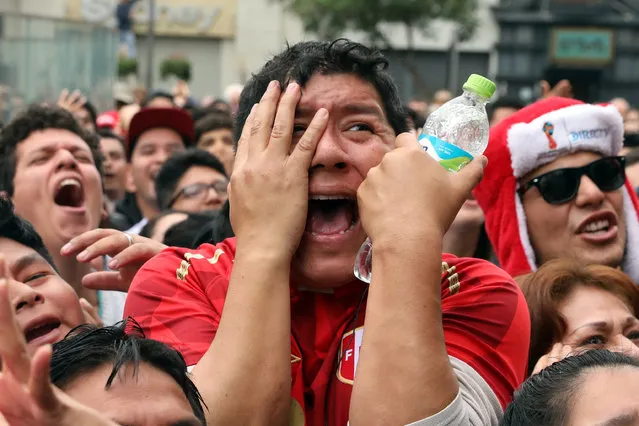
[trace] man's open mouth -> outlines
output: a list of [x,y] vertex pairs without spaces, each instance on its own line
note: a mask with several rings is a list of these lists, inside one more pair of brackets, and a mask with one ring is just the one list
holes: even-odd
[[26,342],[28,343],[39,338],[47,335],[58,328],[61,324],[60,320],[51,319],[44,322],[37,324],[26,329],[24,333]]
[[84,191],[80,181],[74,178],[67,178],[61,182],[56,190],[54,198],[55,204],[65,207],[81,207],[84,203]]
[[306,231],[314,235],[331,235],[344,234],[353,229],[358,222],[359,218],[357,203],[355,198],[342,196],[311,196],[309,200]]

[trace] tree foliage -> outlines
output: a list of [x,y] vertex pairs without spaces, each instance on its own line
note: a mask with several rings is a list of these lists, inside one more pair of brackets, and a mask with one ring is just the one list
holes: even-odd
[[279,0],[291,11],[300,17],[307,31],[315,33],[322,39],[334,39],[347,30],[363,31],[372,43],[381,44],[387,47],[391,47],[392,43],[384,34],[382,27],[384,23],[404,25],[409,30],[416,30],[427,33],[431,22],[437,19],[449,20],[458,23],[458,36],[460,40],[465,40],[471,36],[476,26],[476,18],[477,0]]

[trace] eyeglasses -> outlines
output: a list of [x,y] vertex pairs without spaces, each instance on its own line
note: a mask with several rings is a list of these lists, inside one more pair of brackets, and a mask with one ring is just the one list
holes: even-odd
[[520,197],[532,187],[537,187],[544,200],[550,204],[557,205],[568,202],[575,198],[578,192],[582,176],[587,175],[598,187],[602,192],[608,192],[616,190],[623,186],[625,179],[625,157],[618,156],[616,157],[606,157],[595,161],[582,167],[574,168],[563,168],[554,170],[539,176],[521,186],[518,190]]
[[212,189],[219,195],[223,196],[227,195],[228,181],[226,180],[219,180],[211,184],[205,183],[196,183],[186,186],[179,191],[171,200],[168,207],[172,207],[179,198],[182,197],[186,199],[196,199],[205,197],[209,190]]

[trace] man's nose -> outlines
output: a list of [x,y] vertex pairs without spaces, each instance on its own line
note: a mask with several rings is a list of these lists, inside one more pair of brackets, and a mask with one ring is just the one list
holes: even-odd
[[337,132],[329,128],[324,133],[318,143],[311,165],[311,170],[324,169],[346,169],[349,163],[348,158],[344,150],[338,134]]

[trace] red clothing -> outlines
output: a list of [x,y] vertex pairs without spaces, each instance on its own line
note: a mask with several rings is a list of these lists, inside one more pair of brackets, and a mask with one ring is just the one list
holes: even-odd
[[[442,264],[442,301],[444,332],[448,354],[468,364],[486,381],[504,407],[511,401],[513,392],[525,378],[530,330],[529,315],[524,298],[514,281],[503,271],[490,263],[474,259],[461,259],[445,254]],[[145,264],[134,279],[126,302],[125,316],[134,316],[149,337],[170,344],[182,352],[188,365],[196,364],[209,347],[217,331],[228,287],[235,249],[235,239],[230,239],[216,246],[205,244],[195,250],[169,248]],[[366,304],[364,284],[355,283],[330,293],[320,293],[291,290],[292,331],[291,336],[291,364],[293,383],[292,395],[304,413],[306,426],[342,426],[347,424],[351,390],[362,338]]]

